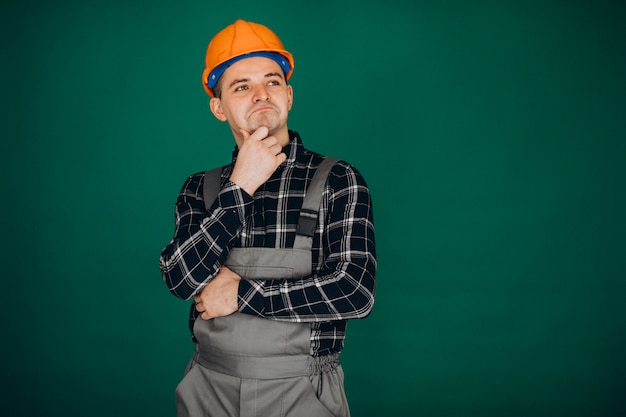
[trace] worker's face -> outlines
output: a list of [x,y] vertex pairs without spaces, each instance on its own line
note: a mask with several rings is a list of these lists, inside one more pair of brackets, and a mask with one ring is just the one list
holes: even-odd
[[221,77],[221,97],[211,99],[211,110],[217,119],[228,122],[239,146],[243,139],[240,128],[251,134],[263,125],[269,129],[269,134],[277,137],[283,146],[288,143],[287,118],[292,105],[293,95],[291,86],[287,85],[283,71],[277,63],[269,58],[259,57],[252,57],[236,62],[225,71]]

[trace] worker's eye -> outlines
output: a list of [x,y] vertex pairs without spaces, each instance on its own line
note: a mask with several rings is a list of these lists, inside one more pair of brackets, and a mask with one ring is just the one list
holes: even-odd
[[268,83],[269,86],[275,86],[280,85],[280,84],[279,80],[270,80]]
[[235,89],[234,91],[243,91],[248,89],[248,86],[246,85],[238,85]]

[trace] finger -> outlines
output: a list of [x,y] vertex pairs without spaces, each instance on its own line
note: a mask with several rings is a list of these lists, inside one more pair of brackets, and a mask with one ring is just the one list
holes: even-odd
[[263,138],[263,143],[269,148],[278,144],[278,139],[273,136],[269,136],[264,139]]
[[282,146],[279,145],[279,144],[275,144],[271,146],[268,149],[273,155],[278,156],[282,151]]
[[198,312],[203,312],[204,310],[202,303],[196,303],[195,308]]
[[272,149],[272,151],[275,157],[279,157],[282,153],[283,155],[282,148],[277,148],[279,149]]
[[251,134],[250,134],[248,138],[251,139],[255,140],[260,141],[268,137],[269,133],[269,129],[265,126],[261,126],[255,131]]

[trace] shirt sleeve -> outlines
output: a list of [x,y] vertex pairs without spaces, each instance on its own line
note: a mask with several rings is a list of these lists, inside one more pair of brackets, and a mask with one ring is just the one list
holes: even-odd
[[328,197],[328,204],[322,229],[317,231],[322,259],[316,272],[311,276],[295,280],[241,280],[239,287],[239,312],[277,320],[299,322],[315,322],[352,319],[366,317],[373,307],[375,291],[376,260],[373,215],[370,192],[363,178],[357,170],[346,164],[336,164],[331,172],[325,193]]
[[237,185],[229,181],[225,183],[209,210],[205,208],[202,191],[204,178],[203,174],[196,174],[187,179],[178,196],[175,209],[175,236],[163,250],[160,257],[160,268],[163,278],[171,293],[182,299],[188,300],[201,291],[217,273],[223,264],[247,217],[253,213],[253,199]]

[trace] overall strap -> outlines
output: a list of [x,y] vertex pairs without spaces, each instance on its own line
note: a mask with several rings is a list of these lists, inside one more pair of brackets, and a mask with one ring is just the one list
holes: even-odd
[[[294,248],[301,249],[310,249],[312,245],[312,238],[314,233],[322,197],[327,178],[333,165],[339,161],[335,158],[331,158],[325,157],[317,169],[306,192],[301,209],[297,227]],[[203,191],[205,207],[208,210],[219,193],[221,186],[221,175],[222,167],[209,170],[205,172],[204,177]]]
[[294,248],[301,249],[310,249],[312,246],[312,239],[317,221],[319,211],[321,204],[322,196],[327,179],[331,169],[339,160],[327,157],[322,162],[317,169],[306,192],[300,212],[294,245]]
[[221,188],[221,173],[222,169],[223,168],[219,167],[206,171],[204,175],[203,192],[203,197],[206,209],[208,210],[213,203],[219,192]]

